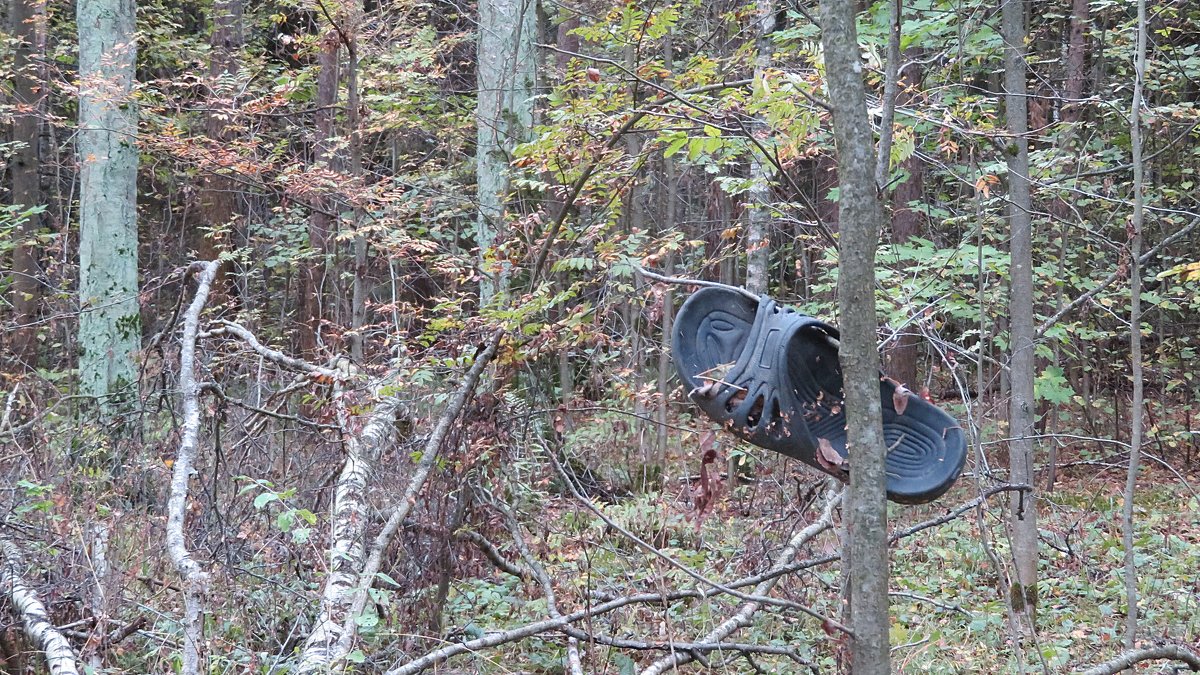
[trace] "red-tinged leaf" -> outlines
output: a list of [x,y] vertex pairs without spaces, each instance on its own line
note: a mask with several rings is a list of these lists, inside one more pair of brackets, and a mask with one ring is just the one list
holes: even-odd
[[710,429],[701,433],[699,446],[702,456],[713,450],[716,438],[716,432]]
[[598,68],[593,67],[589,67],[586,71],[587,77],[590,81],[594,83],[598,83],[601,78],[601,74]]

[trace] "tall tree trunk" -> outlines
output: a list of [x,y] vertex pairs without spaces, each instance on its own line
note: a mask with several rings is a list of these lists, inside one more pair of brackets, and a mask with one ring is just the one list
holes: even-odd
[[[346,22],[349,42],[347,46],[348,57],[347,82],[347,124],[350,137],[349,148],[350,178],[358,189],[362,189],[364,176],[363,170],[360,119],[360,97],[358,79],[359,63],[357,38],[361,22],[360,5],[355,5],[351,10],[353,18]],[[354,245],[354,263],[350,329],[349,334],[351,357],[357,363],[363,363],[364,328],[366,324],[368,245],[366,236],[360,231],[363,215],[362,207],[356,205],[353,210]]]
[[98,399],[102,416],[111,417],[136,396],[134,355],[140,345],[140,320],[138,298],[138,259],[136,211],[137,131],[134,104],[131,97],[136,57],[134,0],[80,0],[77,5],[80,89],[77,146],[80,169],[80,290],[79,363],[80,393]]
[[[757,147],[752,147],[750,153],[750,170],[751,186],[748,192],[750,203],[746,243],[747,261],[746,288],[756,294],[767,294],[769,282],[770,234],[772,220],[771,205],[771,178],[772,174],[770,158],[764,157]],[[772,34],[776,31],[776,9],[774,0],[757,0],[756,47],[754,82],[755,95],[766,95],[766,72],[773,58]],[[760,113],[751,120],[750,133],[763,147],[767,147],[768,125]]]
[[[13,139],[19,143],[12,156],[12,204],[21,206],[23,210],[32,209],[43,205],[40,184],[40,115],[44,98],[38,85],[39,79],[35,58],[41,53],[45,3],[36,0],[15,0],[10,4],[12,33],[16,41],[13,57],[13,95],[16,105],[13,116]],[[37,233],[41,229],[40,214],[31,214],[20,223],[15,231],[10,296],[16,330],[12,333],[9,355],[13,362],[11,372],[35,368],[37,359],[37,331],[35,325],[43,293],[40,281]]]
[[477,54],[477,136],[476,160],[478,213],[475,235],[481,268],[480,297],[481,305],[507,290],[510,271],[507,263],[496,260],[495,246],[503,225],[509,186],[508,168],[513,146],[525,139],[532,124],[532,101],[536,84],[534,42],[536,38],[536,0],[482,0],[479,4],[479,38]]
[[[236,76],[239,70],[237,52],[242,44],[242,0],[218,0],[214,3],[210,41],[209,72],[211,93],[205,118],[206,134],[218,157],[233,138],[233,112],[236,108],[235,98],[237,90]],[[225,162],[219,159],[212,171],[205,177],[200,198],[206,232],[201,232],[196,245],[198,257],[206,261],[217,260],[220,254],[228,249],[228,228],[232,226],[236,213],[236,184],[222,166]],[[217,292],[225,290],[225,267],[223,264],[214,285]]]
[[1130,125],[1132,152],[1133,186],[1133,211],[1130,226],[1129,278],[1130,282],[1130,342],[1132,369],[1132,386],[1130,452],[1122,515],[1126,603],[1127,611],[1124,641],[1126,649],[1133,649],[1136,640],[1138,624],[1138,609],[1137,570],[1135,562],[1133,509],[1136,492],[1136,480],[1140,462],[1140,449],[1143,441],[1144,385],[1141,332],[1142,315],[1141,306],[1141,252],[1143,241],[1144,207],[1144,172],[1141,109],[1143,105],[1143,83],[1146,69],[1147,25],[1145,0],[1138,0],[1137,41],[1134,88],[1131,105]]
[[1072,14],[1070,19],[1065,61],[1066,73],[1064,92],[1066,100],[1062,109],[1061,118],[1065,123],[1072,124],[1079,120],[1083,110],[1081,101],[1086,83],[1086,57],[1088,42],[1087,27],[1090,20],[1090,11],[1089,0],[1072,0]]
[[[324,319],[328,313],[323,303],[328,296],[326,285],[329,267],[330,241],[334,226],[333,212],[336,208],[327,197],[320,195],[314,198],[308,224],[308,241],[313,257],[302,264],[299,283],[302,325],[298,342],[301,350],[306,356],[313,356],[322,342],[320,338]],[[338,169],[332,139],[335,135],[336,105],[339,82],[338,58],[340,44],[336,32],[331,30],[322,38],[318,55],[316,134],[314,147],[315,161],[324,164],[331,171]]]
[[[1032,212],[1027,135],[1028,126],[1025,47],[1026,31],[1024,0],[1005,0],[1002,12],[1002,34],[1005,44],[1005,69],[1004,76],[1006,121],[1010,136],[1007,154],[1009,203],[1008,214],[1011,236],[1011,292],[1009,306],[1010,328],[1010,380],[1011,392],[1009,418],[1010,441],[1009,445],[1010,483],[1030,485],[1033,479],[1035,403],[1034,389],[1035,367],[1032,261]],[[1033,631],[1037,597],[1038,536],[1037,531],[1037,494],[1031,491],[1018,493],[1010,505],[1010,523],[1013,555],[1016,575],[1010,590],[1010,599],[1015,613],[1027,622],[1027,628]]]
[[867,110],[853,5],[839,0],[821,0],[822,39],[837,149],[840,192],[840,254],[838,287],[841,334],[840,360],[843,371],[848,440],[854,459],[846,507],[849,516],[853,645],[852,654],[855,675],[884,675],[889,673],[888,560],[887,556],[885,451],[880,404],[879,371],[880,363],[876,344],[877,324],[874,298],[876,246],[884,218],[875,180],[875,152]]
[[[903,161],[902,168],[909,174],[904,181],[896,185],[892,197],[892,241],[896,244],[903,244],[922,234],[922,213],[910,205],[924,198],[924,162],[915,154]],[[919,386],[917,369],[918,349],[921,343],[920,334],[914,322],[899,336],[887,354],[887,370],[892,377],[914,389]],[[911,105],[918,99],[923,77],[922,69],[918,62],[921,55],[921,49],[910,48],[903,53],[904,66],[897,72],[897,105]],[[893,37],[898,37],[901,20],[900,1],[896,0],[896,5],[893,20],[897,27]],[[881,162],[890,162],[890,158],[881,158]]]

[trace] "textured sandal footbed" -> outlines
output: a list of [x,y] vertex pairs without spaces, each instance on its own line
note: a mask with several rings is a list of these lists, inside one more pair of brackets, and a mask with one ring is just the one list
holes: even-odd
[[[680,310],[675,326],[673,357],[692,399],[710,416],[732,432],[760,446],[795,458],[845,480],[846,473],[823,466],[817,459],[819,439],[824,439],[843,457],[847,457],[845,419],[841,401],[842,379],[834,340],[839,336],[834,327],[777,305],[767,297],[756,301],[735,291],[707,287],[692,295]],[[910,504],[931,501],[945,492],[959,474],[966,456],[963,432],[948,414],[917,396],[909,394],[903,416],[896,413],[893,401],[895,382],[881,378],[880,388],[885,442],[889,450],[886,463],[889,499]],[[734,364],[718,378],[735,386],[709,387],[707,395],[699,393],[710,382],[704,376],[726,364]]]

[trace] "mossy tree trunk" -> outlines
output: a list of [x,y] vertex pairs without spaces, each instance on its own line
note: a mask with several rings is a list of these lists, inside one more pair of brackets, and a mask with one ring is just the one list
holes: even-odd
[[80,171],[80,268],[79,381],[81,394],[98,399],[103,417],[116,416],[136,395],[135,355],[140,344],[140,321],[138,297],[138,246],[136,208],[136,183],[138,159],[136,113],[131,95],[135,72],[136,46],[134,30],[135,8],[133,0],[80,0],[77,5],[80,85],[77,148]]

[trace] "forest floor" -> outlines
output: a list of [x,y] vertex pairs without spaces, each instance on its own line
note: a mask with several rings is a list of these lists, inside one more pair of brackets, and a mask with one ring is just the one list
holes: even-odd
[[[1067,672],[1108,659],[1121,651],[1125,611],[1121,516],[1125,469],[1119,460],[1093,460],[1086,451],[1062,453],[1055,488],[1043,492],[1038,524],[1042,537],[1037,636],[1015,650],[1003,595],[1007,545],[1004,527],[1006,495],[990,497],[986,510],[971,509],[954,519],[898,541],[891,550],[893,671],[910,673]],[[725,581],[766,569],[789,537],[819,515],[815,477],[796,465],[767,458],[751,481],[720,497],[701,518],[695,515],[688,478],[678,479],[672,490],[635,495],[600,505],[607,516],[710,578]],[[1152,462],[1141,471],[1135,511],[1141,646],[1164,640],[1200,645],[1200,498],[1189,486],[1200,485],[1200,466],[1167,468]],[[539,521],[530,524],[531,542],[557,587],[563,612],[584,607],[588,602],[640,591],[695,587],[696,582],[635,546],[571,500],[547,491],[538,500]],[[518,601],[540,595],[514,578],[498,574],[455,582],[447,599],[444,621],[468,633],[514,627],[546,616],[543,601]],[[597,618],[586,630],[616,637],[664,642],[696,640],[731,615],[736,606],[724,598],[705,601],[686,600],[620,611]],[[729,638],[738,642],[792,646],[823,672],[843,672],[838,641],[822,631],[818,622],[795,612],[760,609],[752,625]],[[557,641],[534,639],[471,661],[476,672],[559,672],[562,657]],[[797,572],[782,581],[773,593],[838,617],[839,568],[833,563]],[[939,517],[979,496],[979,483],[968,474],[942,499],[926,506],[891,506],[891,526],[897,530]],[[633,673],[662,654],[584,646],[587,673]],[[732,656],[711,661],[712,672],[798,672],[795,662],[762,654],[748,659]],[[822,533],[800,555],[801,559],[837,554],[841,548],[837,528]],[[1163,664],[1143,664],[1156,672]]]

